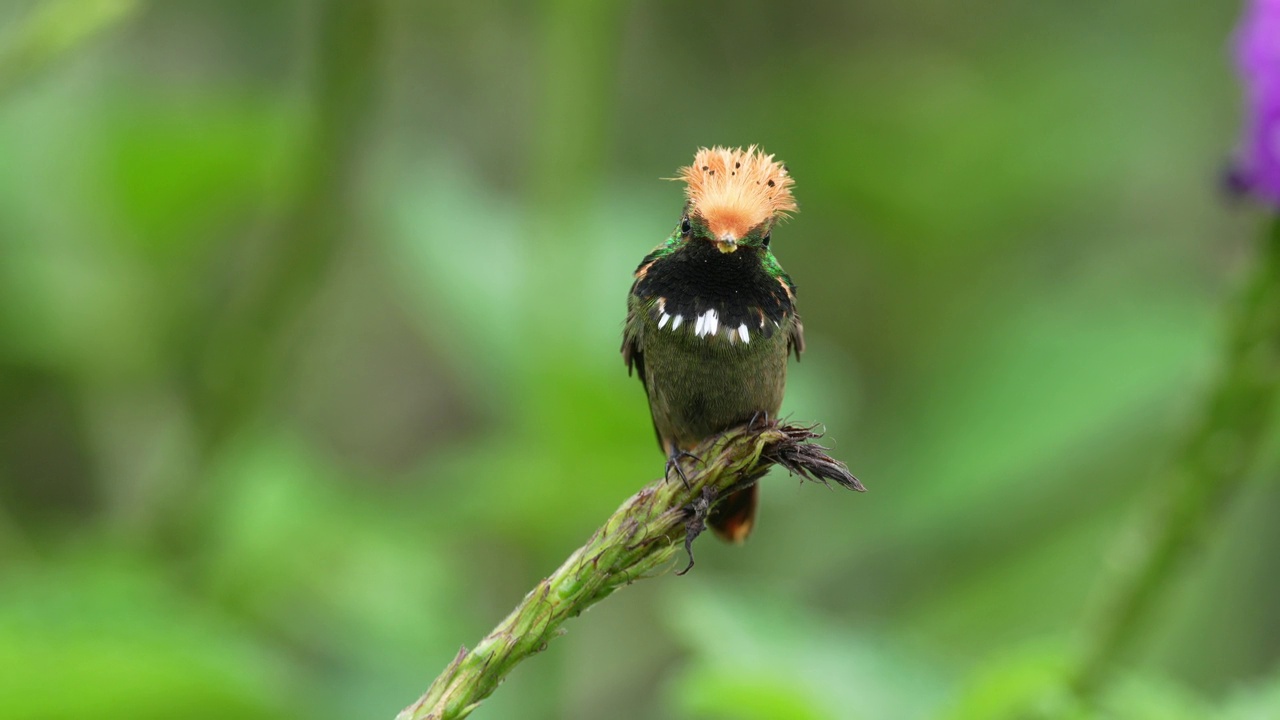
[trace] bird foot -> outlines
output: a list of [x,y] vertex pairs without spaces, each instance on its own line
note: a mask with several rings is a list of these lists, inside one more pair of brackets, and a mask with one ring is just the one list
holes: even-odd
[[707,527],[706,522],[712,503],[716,497],[716,491],[709,487],[705,487],[699,496],[689,505],[685,508],[689,516],[686,521],[686,535],[684,545],[688,560],[688,565],[674,574],[678,576],[684,576],[694,566],[695,562],[692,546],[693,542]]
[[678,462],[682,459],[688,457],[699,463],[705,464],[701,458],[687,451],[679,450],[672,453],[667,460],[664,472],[664,479],[669,479],[673,467],[686,489],[691,489],[690,483],[683,469]]
[[776,427],[778,423],[778,419],[773,417],[767,411],[759,411],[753,414],[746,426],[750,431],[762,431]]

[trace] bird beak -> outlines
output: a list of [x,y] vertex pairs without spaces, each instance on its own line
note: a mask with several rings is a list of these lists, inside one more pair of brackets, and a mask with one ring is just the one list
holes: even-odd
[[715,240],[716,247],[723,253],[729,253],[734,252],[737,248],[737,238],[730,232],[726,232]]

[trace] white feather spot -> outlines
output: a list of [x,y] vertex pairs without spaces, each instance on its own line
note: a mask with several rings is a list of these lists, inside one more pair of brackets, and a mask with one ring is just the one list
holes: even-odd
[[738,326],[737,332],[737,336],[745,343],[749,343],[750,339],[748,329],[744,322]]
[[718,316],[714,309],[709,309],[700,316],[697,321],[695,332],[699,337],[715,335],[719,329],[719,323]]
[[661,317],[658,324],[659,329],[663,328],[668,321],[671,320],[671,316],[664,312]]
[[682,323],[683,319],[682,315],[675,315],[672,324],[672,331],[676,330]]

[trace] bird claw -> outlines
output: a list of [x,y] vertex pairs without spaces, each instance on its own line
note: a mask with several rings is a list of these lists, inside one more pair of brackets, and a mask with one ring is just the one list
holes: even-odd
[[759,431],[768,429],[777,425],[776,419],[771,419],[770,413],[763,411],[756,411],[752,416],[746,427],[752,431]]
[[686,489],[691,489],[691,485],[683,469],[679,464],[679,460],[687,457],[705,465],[704,461],[696,455],[686,451],[681,450],[674,453],[668,458],[664,472],[664,479],[669,479],[673,467]]

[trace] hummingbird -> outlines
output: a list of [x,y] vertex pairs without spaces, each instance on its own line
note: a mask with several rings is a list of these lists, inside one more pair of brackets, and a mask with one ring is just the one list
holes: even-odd
[[[783,397],[789,355],[794,352],[797,362],[804,347],[803,328],[796,310],[796,287],[771,251],[771,236],[776,223],[797,209],[791,190],[793,181],[786,166],[753,145],[747,148],[699,148],[691,165],[680,169],[678,179],[685,183],[686,204],[672,235],[640,261],[628,298],[621,354],[630,372],[637,374],[645,390],[658,442],[667,459],[667,475],[673,467],[684,478],[679,462],[704,439],[763,417],[777,417]],[[731,493],[715,505],[706,521],[718,537],[735,544],[744,542],[754,526],[759,488],[754,484]]]

